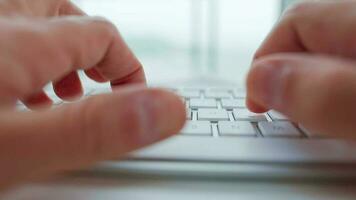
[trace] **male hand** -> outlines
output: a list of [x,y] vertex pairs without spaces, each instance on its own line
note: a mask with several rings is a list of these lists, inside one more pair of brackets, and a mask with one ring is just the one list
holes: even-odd
[[316,1],[301,3],[288,10],[257,52],[247,81],[248,93],[247,104],[252,111],[259,112],[264,112],[270,109],[274,109],[285,114],[293,120],[302,124],[309,130],[328,135],[344,137],[356,137],[356,49],[356,1]]
[[[185,109],[179,98],[172,94],[160,90],[148,89],[132,84],[134,83],[145,84],[145,79],[142,67],[112,24],[102,19],[85,16],[81,10],[67,0],[0,0],[0,119],[0,189],[33,177],[43,176],[47,174],[88,165],[97,161],[119,157],[138,148],[154,143],[178,132],[185,122]],[[55,92],[61,99],[70,100],[82,95],[82,87],[77,73],[77,69],[83,69],[89,77],[98,82],[110,81],[112,86],[128,85],[110,94],[101,95],[76,103],[57,108],[23,113],[15,111],[15,102],[19,99],[32,108],[36,108],[51,104],[51,99],[41,90],[48,82],[53,82]]]

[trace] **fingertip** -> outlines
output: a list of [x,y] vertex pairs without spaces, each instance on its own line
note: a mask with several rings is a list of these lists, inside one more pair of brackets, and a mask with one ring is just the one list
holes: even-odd
[[64,77],[64,78],[53,84],[54,90],[57,96],[64,100],[69,101],[74,101],[82,97],[83,93],[83,88],[78,74],[76,73],[78,72],[71,72],[71,73]]
[[42,91],[38,93],[33,95],[30,97],[24,100],[23,101],[23,102],[28,108],[32,110],[36,110],[45,109],[51,107],[53,102],[52,101],[45,92]]
[[156,96],[156,100],[159,101],[160,107],[159,111],[161,116],[159,118],[161,124],[163,125],[162,134],[168,137],[169,136],[176,134],[183,128],[185,121],[186,115],[185,106],[181,99],[175,94],[171,92],[165,90],[159,89],[153,89],[152,91]]
[[111,85],[114,89],[114,87],[118,87],[122,85],[129,84],[146,84],[146,79],[144,71],[142,67],[141,66],[137,68],[137,69],[130,73],[124,76],[119,78],[120,79],[115,79],[111,81]]
[[246,102],[247,108],[251,111],[255,113],[263,113],[268,111],[269,109],[266,108],[260,105],[249,99],[247,99]]
[[[186,113],[184,105],[180,98],[173,93],[160,89],[149,89],[139,86],[133,86],[125,88],[117,88],[114,92],[115,99],[120,100],[120,105],[117,101],[112,105],[116,104],[120,107],[112,110],[119,110],[119,132],[126,133],[125,137],[126,142],[131,144],[131,147],[138,148],[143,147],[162,140],[174,135],[178,133],[182,128],[184,126]],[[117,112],[112,113],[117,116]]]
[[258,80],[260,75],[259,74],[258,70],[254,65],[256,64],[253,64],[253,65],[247,76],[246,82],[247,90],[247,95],[246,102],[247,108],[251,111],[255,113],[262,113],[268,111],[268,110],[269,109],[255,101],[256,98],[254,94],[257,92],[254,90],[259,90],[261,89],[255,87],[261,86],[256,84],[259,80]]
[[87,76],[91,79],[99,83],[104,83],[108,81],[108,79],[107,79],[99,73],[99,71],[94,68],[92,68],[84,71]]

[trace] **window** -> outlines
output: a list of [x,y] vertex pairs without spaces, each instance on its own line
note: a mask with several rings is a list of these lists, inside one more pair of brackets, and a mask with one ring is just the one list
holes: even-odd
[[149,80],[167,80],[178,79],[195,75],[206,75],[213,74],[238,82],[243,82],[251,61],[252,55],[279,17],[281,6],[281,0],[161,0],[75,0],[77,4],[91,15],[100,15],[112,20],[119,29],[127,42],[142,62],[144,66]]

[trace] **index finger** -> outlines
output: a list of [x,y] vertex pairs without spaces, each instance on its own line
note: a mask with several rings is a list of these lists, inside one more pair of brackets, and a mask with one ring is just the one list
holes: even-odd
[[[124,78],[118,80],[114,79],[111,83],[112,86],[116,86],[119,85],[123,83],[145,82],[145,77],[142,68],[140,68],[128,75]],[[59,15],[87,15],[86,13],[77,6],[70,1],[66,1],[61,6],[59,10]],[[100,82],[104,82],[108,81],[106,77],[101,74],[99,69],[103,63],[99,63],[99,65],[89,69],[85,70],[86,75],[96,81]],[[118,45],[117,47],[112,49],[113,50],[113,56],[115,56],[114,54],[119,55],[118,52],[120,50]],[[113,73],[114,72],[110,72],[109,75]],[[120,36],[118,39],[121,40]],[[124,47],[127,48],[129,47]]]
[[280,21],[271,32],[258,50],[255,55],[255,59],[268,55],[277,53],[296,52],[306,52],[324,54],[331,54],[346,57],[356,58],[356,41],[354,35],[356,24],[354,13],[356,9],[356,1],[324,1],[326,2],[317,1],[315,2],[303,2],[295,5],[287,10]]
[[[60,45],[63,51],[67,51],[66,56],[74,62],[79,62],[72,66],[72,71],[79,67],[80,68],[86,70],[94,68],[100,75],[104,79],[111,81],[112,85],[117,85],[123,83],[145,83],[145,75],[141,64],[123,39],[118,30],[112,23],[102,18],[75,17],[73,18],[64,18],[57,20],[48,26],[53,28],[53,35]],[[75,26],[78,21],[82,28]],[[68,36],[71,38],[65,37],[62,36]],[[78,31],[74,34],[72,33]]]
[[[116,86],[121,84],[124,83],[128,83],[132,82],[133,83],[137,82],[138,83],[145,82],[145,76],[142,67],[123,78],[117,80],[114,78],[111,83],[112,86]],[[86,15],[86,13],[77,6],[70,1],[66,1],[61,7],[59,11],[60,16],[61,15]],[[107,81],[107,76],[111,77],[112,72],[111,72],[106,76],[101,73],[108,73],[106,72],[101,72],[100,68],[104,63],[99,63],[98,66],[94,66],[92,67],[94,68],[88,69],[84,72],[91,78],[95,80],[100,82],[104,82]],[[115,46],[117,47],[113,47],[112,52],[113,50],[113,55],[111,56],[117,56],[118,51],[120,51],[120,46]],[[118,40],[121,40],[121,37],[119,36]],[[128,48],[127,46],[124,48]],[[111,61],[107,61],[105,62],[109,62]]]
[[11,23],[5,20],[0,22],[8,28],[0,31],[0,34],[4,34],[8,36],[8,41],[15,43],[17,45],[11,44],[15,49],[9,49],[20,67],[15,70],[23,70],[16,73],[25,76],[11,82],[16,80],[15,86],[19,87],[17,97],[21,98],[25,98],[31,95],[35,91],[40,89],[49,82],[59,80],[69,73],[75,70],[82,69],[86,70],[95,67],[105,79],[110,80],[114,85],[120,83],[145,83],[145,78],[141,64],[137,59],[121,37],[116,27],[109,22],[100,18],[84,17],[63,17],[49,20],[21,20]]
[[[306,52],[318,54],[331,54],[344,57],[356,58],[356,41],[354,35],[356,24],[354,12],[356,9],[356,1],[344,1],[338,2],[328,1],[302,2],[288,9],[280,21],[267,37],[255,54],[254,61],[266,56],[278,53],[299,52]],[[247,100],[247,104],[250,109],[255,112],[266,112],[268,109],[252,101],[248,90]],[[253,78],[254,74],[250,72],[248,79]]]

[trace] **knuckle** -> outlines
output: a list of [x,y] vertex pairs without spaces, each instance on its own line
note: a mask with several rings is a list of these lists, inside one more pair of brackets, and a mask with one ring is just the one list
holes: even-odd
[[309,103],[305,101],[305,108],[309,110],[310,116],[311,119],[316,120],[324,121],[334,109],[334,105],[342,105],[342,102],[338,102],[341,96],[337,93],[342,92],[340,89],[340,86],[344,85],[345,79],[345,73],[334,69],[332,73],[326,73],[322,75],[317,79],[311,82],[311,84],[316,84],[312,87],[318,88],[318,91],[309,91],[314,93],[309,94]]
[[280,72],[283,74],[280,84],[281,90],[281,99],[286,102],[284,105],[294,105],[295,103],[293,102],[295,98],[296,94],[296,88],[297,84],[296,84],[298,77],[298,75],[294,69],[290,67],[285,67],[281,65],[279,65],[281,69],[279,69],[284,71]]
[[52,0],[48,1],[45,1],[53,4],[57,7],[60,7],[62,5],[68,5],[69,2],[70,4],[70,0]]
[[46,0],[46,3],[50,3],[50,4],[54,5],[55,8],[60,8],[61,6],[65,6],[69,5],[71,1],[69,0],[49,0],[51,1]]
[[103,158],[105,152],[104,150],[105,146],[103,143],[104,131],[100,118],[102,117],[95,113],[94,104],[95,102],[86,101],[81,103],[67,105],[63,107],[58,111],[61,111],[61,119],[62,121],[58,123],[58,129],[63,130],[59,136],[58,140],[60,144],[65,144],[66,148],[73,154],[72,157],[74,158],[78,158],[82,161],[92,162],[93,160],[97,160]]
[[14,35],[17,38],[19,38],[18,42],[22,43],[25,46],[34,48],[23,48],[18,50],[19,62],[23,62],[21,64],[24,75],[24,77],[29,77],[29,82],[24,84],[32,88],[39,88],[43,83],[39,80],[43,80],[40,78],[41,74],[39,70],[38,70],[42,62],[48,58],[43,59],[39,59],[40,57],[44,58],[42,53],[47,53],[50,51],[44,46],[47,46],[47,37],[41,34],[38,30],[24,28],[16,31]]
[[114,24],[105,18],[103,17],[94,17],[93,20],[96,25],[100,26],[101,29],[104,33],[104,37],[111,37],[118,33],[118,30]]
[[[103,96],[97,96],[95,97],[89,98],[77,106],[74,112],[72,119],[81,119],[80,123],[77,123],[75,130],[78,130],[73,141],[81,141],[81,145],[80,154],[95,160],[105,159],[112,156],[117,156],[121,153],[125,152],[133,143],[132,141],[136,140],[137,131],[141,131],[140,124],[139,113],[135,112],[132,107],[121,107],[119,112],[115,109],[108,110],[107,108],[114,108],[118,106],[117,102],[109,100]],[[73,144],[74,148],[78,144]]]
[[18,50],[19,61],[22,62],[23,69],[25,77],[30,77],[30,82],[26,84],[32,88],[39,88],[46,84],[46,78],[45,78],[48,74],[43,73],[43,69],[48,68],[49,73],[53,72],[54,68],[59,66],[66,66],[65,59],[62,59],[61,56],[62,55],[54,41],[43,29],[39,28],[23,28],[16,31],[15,35],[14,35],[23,46],[32,48],[22,48]]
[[98,107],[100,107],[102,103],[101,103],[100,99],[89,98],[84,102],[78,106],[78,112],[76,112],[77,118],[82,120],[78,125],[78,132],[77,136],[78,141],[82,141],[82,148],[83,154],[95,158],[95,159],[105,157],[106,152],[105,150],[107,142],[105,140],[108,128],[109,127],[105,127],[107,118],[99,111]]

